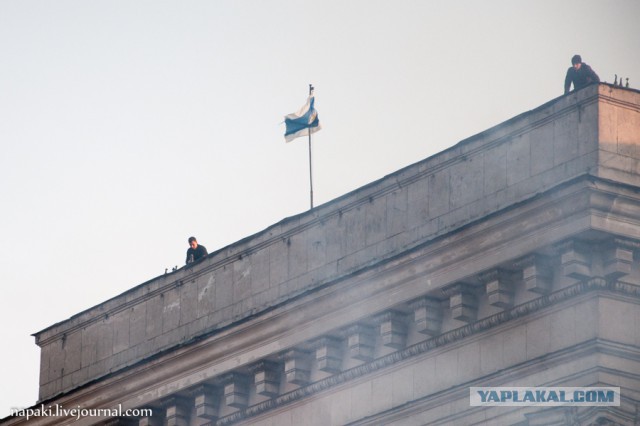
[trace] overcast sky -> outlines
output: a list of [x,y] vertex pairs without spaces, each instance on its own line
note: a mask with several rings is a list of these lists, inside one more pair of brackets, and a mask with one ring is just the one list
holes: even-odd
[[640,88],[640,2],[571,0],[500,1],[252,0],[169,1],[155,0],[0,0],[0,266],[1,270],[0,325],[2,331],[0,417],[8,416],[10,407],[32,406],[38,398],[39,349],[30,335],[183,264],[189,235],[194,235],[212,252],[309,208],[308,146],[305,138],[285,145],[283,115],[296,111],[305,101],[309,82],[316,86],[316,104],[323,130],[313,136],[314,197],[318,206],[563,94],[564,77],[572,55],[579,52],[604,81],[613,82],[615,73],[629,79],[631,87]]

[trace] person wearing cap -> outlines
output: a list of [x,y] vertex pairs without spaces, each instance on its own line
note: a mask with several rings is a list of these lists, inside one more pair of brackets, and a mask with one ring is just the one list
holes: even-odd
[[199,245],[196,238],[192,236],[188,240],[189,245],[190,247],[187,251],[186,264],[194,263],[204,258],[208,255],[207,249],[203,245]]
[[598,76],[588,64],[583,63],[580,55],[574,55],[571,60],[572,66],[567,71],[565,79],[564,92],[566,95],[570,90],[571,84],[573,84],[574,90],[578,90],[590,84],[601,82]]

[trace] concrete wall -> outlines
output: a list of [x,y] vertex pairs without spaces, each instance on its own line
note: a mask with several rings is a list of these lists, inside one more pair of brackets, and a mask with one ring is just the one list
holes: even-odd
[[601,177],[638,186],[640,178],[640,114],[639,95],[638,91],[618,90],[611,86],[601,85],[600,90],[602,97],[600,102],[598,123],[599,131],[599,166],[598,175]]
[[[638,381],[628,373],[640,370],[640,334],[633,324],[633,319],[640,320],[637,300],[602,297],[593,293],[586,297],[573,299],[549,309],[544,315],[509,324],[427,353],[423,356],[378,372],[302,401],[287,410],[247,419],[243,424],[256,426],[333,425],[413,425],[440,424],[463,425],[474,424],[505,425],[522,424],[526,413],[540,412],[540,407],[505,407],[481,408],[469,406],[469,386],[476,386],[550,386],[593,386],[598,383],[621,387],[623,395],[628,399],[639,398]],[[615,351],[626,344],[636,349],[626,354]],[[541,422],[532,424],[565,424]]]
[[[199,264],[152,280],[110,300],[36,334],[37,342],[41,347],[40,399],[46,399],[131,365],[159,352],[183,344],[342,278],[522,201],[579,176],[590,174],[622,180],[640,186],[640,146],[638,130],[640,96],[638,92],[599,84],[557,99],[464,141],[444,152],[406,168],[304,214],[283,221],[262,232],[223,249]],[[608,129],[614,120],[618,128],[613,135]]]

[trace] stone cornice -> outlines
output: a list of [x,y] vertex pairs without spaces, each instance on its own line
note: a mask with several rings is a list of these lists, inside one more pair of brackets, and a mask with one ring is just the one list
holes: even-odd
[[[455,343],[480,333],[485,332],[509,322],[535,314],[545,309],[593,291],[597,291],[612,295],[618,295],[640,299],[640,286],[620,281],[608,282],[602,278],[596,277],[538,298],[510,309],[434,337],[398,351],[297,389],[293,391],[261,403],[256,404],[233,414],[220,419],[214,424],[219,425],[233,424],[246,418],[253,417],[273,409],[282,407],[288,404],[345,383],[403,362],[449,344]],[[156,371],[163,368],[162,365],[148,365],[149,371]],[[74,403],[80,403],[80,399],[75,398],[70,401],[64,402],[68,405]],[[129,402],[123,407],[128,408],[135,408],[137,404]],[[101,389],[95,389],[91,393],[101,393]],[[51,424],[44,420],[41,424]],[[139,370],[138,374],[145,374]]]
[[[82,320],[79,317],[85,313],[74,316],[77,320],[75,324],[67,327],[58,333],[53,333],[45,338],[40,338],[45,331],[51,331],[56,325],[35,334],[37,343],[41,346],[45,345],[75,331],[80,330],[93,323],[102,321],[117,314],[171,290],[185,285],[190,279],[184,278],[174,280],[163,286],[150,287],[143,295],[133,298],[128,298],[121,304],[119,304],[110,309],[101,310],[98,315]],[[405,247],[406,251],[399,255],[395,254],[386,258],[379,259],[375,265],[366,265],[362,269],[370,269],[373,267],[381,267],[390,262],[394,262],[399,257],[411,257],[413,252],[422,248],[426,245],[430,245],[434,240],[420,241],[412,247]],[[510,217],[509,211],[522,205],[524,203],[517,203],[482,219],[482,222],[486,222],[488,218],[494,217],[507,211],[507,218]],[[326,283],[325,285],[336,282],[353,275],[359,271],[351,271],[341,276],[333,277],[331,281]],[[572,181],[577,183],[593,179],[583,176]],[[471,227],[476,223],[472,222],[458,228],[461,230]],[[551,199],[546,202],[549,204],[555,204],[557,200]],[[563,186],[571,186],[572,182],[566,182]],[[435,236],[436,241],[444,236]],[[274,306],[287,300],[286,299],[274,304]],[[107,306],[112,301],[108,301],[103,305]],[[172,276],[168,275],[164,279],[168,279]],[[538,194],[535,198],[541,198]],[[503,226],[501,224],[492,226]]]
[[614,91],[621,91],[635,93],[640,93],[640,91],[633,89],[626,88],[622,88],[608,84],[599,84],[599,92],[600,98],[604,101],[610,104],[618,106],[638,112],[640,112],[640,107],[637,103],[629,102],[625,100],[611,96]]
[[[504,214],[491,216],[475,226],[470,225],[458,239],[444,238],[427,243],[396,258],[384,261],[358,274],[349,274],[349,285],[366,285],[370,288],[376,280],[385,282],[385,286],[398,286],[406,282],[395,280],[392,284],[387,277],[393,276],[396,271],[411,265],[416,275],[411,279],[415,281],[428,274],[435,284],[438,274],[450,274],[453,269],[457,275],[461,273],[455,259],[450,257],[445,262],[439,259],[432,261],[424,261],[446,251],[457,252],[456,246],[479,247],[474,240],[487,242],[487,235],[495,235],[497,230],[512,226],[520,232],[525,232],[533,238],[539,238],[541,228],[533,226],[530,230],[520,226],[523,221],[531,224],[531,220],[523,220],[523,216],[542,215],[549,217],[549,206],[554,205],[557,209],[562,200],[573,208],[579,206],[574,197],[581,198],[595,189],[588,183],[591,179],[579,179],[574,183],[566,185],[561,191],[548,199],[539,195],[535,201],[521,206],[525,209],[508,209]],[[221,330],[216,335],[199,339],[195,345],[183,346],[169,356],[169,350],[156,357],[159,365],[173,359],[194,357],[194,361],[186,364],[192,366],[205,361],[203,357],[193,355],[212,345],[219,346],[219,339],[230,331]],[[273,309],[266,317],[260,319],[256,317],[233,332],[236,336],[244,329],[254,328],[256,323],[272,322],[305,304],[302,298]],[[488,248],[484,244],[483,251],[470,257],[467,253],[462,252],[458,255],[466,258],[465,265],[471,265],[474,256],[484,263]],[[329,286],[308,297],[326,297],[334,290]],[[123,371],[125,378],[131,374],[141,374],[135,364],[130,372]],[[409,301],[422,294],[407,294],[406,300],[394,300],[397,302]],[[581,214],[586,214],[586,204],[575,211]],[[470,274],[476,273],[484,267],[480,266],[468,272]],[[416,291],[424,291],[424,285],[416,285]],[[566,219],[567,215],[559,213],[558,220]],[[526,238],[521,234],[518,241],[526,243]],[[265,339],[272,339],[272,335],[267,333]],[[511,250],[514,256],[518,255],[517,250]],[[383,298],[388,303],[394,302],[385,297]],[[169,357],[165,361],[161,361],[166,354]],[[562,238],[561,234],[554,232],[557,237]],[[386,308],[380,305],[379,312]],[[432,289],[437,290],[437,286]]]
[[[469,349],[481,339],[535,320],[532,329],[564,308],[604,297],[603,308],[617,301],[640,304],[637,270],[640,241],[640,185],[637,172],[640,157],[630,145],[637,145],[637,126],[618,125],[634,121],[640,108],[638,93],[605,85],[596,85],[556,99],[480,133],[432,157],[409,166],[324,205],[285,220],[214,253],[203,262],[158,277],[35,334],[37,343],[43,347],[40,396],[46,402],[99,408],[117,404],[130,408],[158,404],[174,396],[186,396],[190,405],[196,387],[214,384],[223,394],[225,407],[214,410],[211,401],[205,402],[202,414],[213,424],[225,425],[251,418],[370,375],[374,377],[430,356],[456,348]],[[262,389],[250,388],[248,371],[264,377]],[[607,348],[619,358],[634,354],[612,344]],[[266,374],[267,363],[278,368],[278,384],[273,370]],[[518,280],[501,279],[516,269]],[[300,349],[316,349],[302,357]]]
[[640,286],[617,283],[609,283],[602,278],[596,277],[584,282],[579,283],[483,319],[427,340],[353,368],[300,388],[270,400],[255,405],[222,418],[213,424],[217,426],[224,426],[234,424],[247,418],[259,415],[269,410],[279,408],[294,402],[367,375],[392,366],[396,364],[424,354],[439,347],[456,342],[471,336],[494,328],[513,320],[523,318],[553,305],[561,303],[591,291],[612,291],[636,298],[640,298]]
[[[278,324],[294,311],[304,309],[308,313],[306,306],[313,306],[338,294],[344,299],[352,291],[355,299],[375,310],[371,314],[381,312],[397,303],[408,302],[424,295],[424,291],[430,288],[436,292],[440,287],[438,273],[448,281],[462,278],[461,274],[475,274],[493,266],[490,254],[494,249],[500,254],[503,243],[495,239],[498,230],[511,227],[519,233],[512,245],[509,254],[519,259],[540,245],[534,241],[540,238],[547,240],[540,228],[551,226],[546,221],[533,227],[531,218],[542,214],[548,221],[551,213],[557,214],[557,221],[564,221],[570,216],[559,207],[563,203],[573,209],[576,214],[588,216],[588,202],[582,206],[576,200],[590,200],[589,194],[610,187],[611,183],[599,183],[596,188],[589,179],[577,179],[547,197],[541,195],[531,202],[507,210],[504,214],[494,215],[475,225],[464,228],[457,239],[446,237],[428,243],[403,255],[371,267],[356,275],[350,275],[348,281],[324,288],[297,299],[243,323],[188,345],[166,351],[80,388],[71,393],[56,398],[68,405],[77,401],[92,401],[98,395],[107,394],[119,399],[122,383],[133,382],[129,388],[137,396],[129,400],[130,408],[147,404],[156,398],[146,391],[162,385],[175,388],[180,381],[201,381],[210,379],[212,373],[225,370],[227,363],[214,348],[224,347],[224,339],[249,333],[252,337],[240,337],[239,342],[250,348],[260,344],[267,350],[276,338],[283,345],[298,345],[290,335],[283,340]],[[354,312],[351,304],[347,313],[334,314],[330,321],[321,321],[319,335],[331,331],[331,321],[344,321],[334,331],[353,321],[357,322],[363,318],[346,318]],[[450,256],[444,261],[436,257],[445,252],[455,253],[463,259],[468,271],[462,270]],[[363,301],[357,286],[366,286],[370,295],[378,297],[379,302]],[[397,272],[410,267],[414,275],[398,280]],[[473,255],[462,251],[456,247],[479,247],[483,249]],[[551,229],[549,234],[556,238],[566,238],[568,234]],[[243,357],[256,359],[265,353],[255,354],[243,353]],[[615,204],[606,203],[602,208],[611,212]],[[492,236],[494,246],[487,247],[487,235]],[[428,276],[433,284],[425,287],[424,278]],[[499,257],[503,261],[509,261],[502,253]],[[527,244],[527,238],[532,238],[533,245]],[[588,230],[588,219],[582,229]],[[635,291],[635,287],[628,287],[628,291]],[[100,403],[109,403],[103,397]],[[522,227],[523,222],[532,228]],[[442,339],[450,333],[435,338]],[[354,290],[345,293],[344,288]],[[233,350],[227,356],[235,356]],[[180,364],[180,369],[171,366]],[[206,367],[213,363],[216,367]]]
[[[179,372],[174,372],[174,383],[185,383],[187,376],[207,381],[217,367],[199,369],[192,361],[207,358],[224,369],[231,363],[210,346],[215,342],[229,342],[240,357],[263,356],[267,342],[288,347],[299,345],[303,326],[320,336],[362,319],[353,317],[359,313],[372,316],[418,297],[444,298],[441,289],[458,281],[479,285],[478,275],[496,268],[510,268],[516,259],[531,253],[549,254],[549,245],[576,237],[592,241],[624,236],[640,240],[640,220],[634,212],[640,208],[638,189],[616,183],[616,174],[630,168],[612,152],[601,159],[601,150],[614,149],[616,144],[598,141],[598,123],[609,116],[599,101],[607,87],[595,86],[555,100],[475,136],[431,158],[415,164],[309,212],[286,220],[213,254],[203,262],[154,279],[36,335],[37,343],[43,347],[40,398],[50,399],[114,377],[131,375],[149,360],[184,359]],[[491,312],[511,307],[516,296],[507,280],[493,280],[473,294],[465,291],[448,296],[453,320],[471,323],[488,306]],[[305,318],[302,326],[282,331],[283,317],[300,318],[295,311],[315,300],[335,299],[335,318],[316,313],[322,324],[314,324]],[[611,280],[630,272],[633,255],[627,245],[608,248],[604,276]],[[576,251],[563,254],[562,270],[571,280],[591,276],[589,254]],[[551,290],[546,274],[536,265],[528,271],[527,291],[544,294]],[[351,298],[358,309],[348,313],[337,292],[361,291],[366,302]],[[404,345],[394,333],[384,335],[395,350]],[[251,338],[246,331],[250,322],[266,332]],[[592,176],[607,165],[610,182]],[[636,99],[615,89],[610,95],[617,99]],[[487,293],[488,305],[480,305],[474,299]],[[556,125],[578,130],[556,132]],[[435,335],[434,330],[425,328],[426,334]]]
[[[78,314],[71,318],[53,325],[34,334],[38,339],[38,343],[45,344],[92,323],[116,314],[159,294],[170,290],[211,272],[229,265],[252,254],[283,241],[336,217],[358,208],[408,185],[491,149],[521,135],[598,101],[602,95],[598,90],[582,90],[582,97],[575,97],[575,102],[569,102],[566,97],[559,97],[533,110],[515,117],[501,124],[462,141],[456,145],[436,155],[411,165],[312,210],[286,219],[212,254],[210,260],[195,267],[184,267],[173,273],[158,277],[101,304]],[[117,306],[101,311],[102,307],[118,300]],[[76,319],[78,323],[56,331],[54,330]],[[170,280],[168,284],[159,286],[162,280]],[[83,316],[91,316],[84,321]],[[145,285],[149,291],[144,292]],[[330,279],[340,279],[336,276]],[[413,243],[420,244],[421,240]]]

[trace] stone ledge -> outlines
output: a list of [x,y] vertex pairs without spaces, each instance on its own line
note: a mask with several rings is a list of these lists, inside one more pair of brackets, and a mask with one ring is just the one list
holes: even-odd
[[[640,286],[626,284],[608,283],[603,278],[593,278],[510,309],[411,346],[407,348],[382,357],[362,365],[299,388],[293,391],[270,400],[252,406],[220,419],[214,424],[218,426],[230,425],[261,414],[269,410],[276,409],[318,393],[323,392],[335,387],[410,359],[427,353],[432,350],[464,339],[478,333],[484,332],[513,320],[526,317],[553,305],[561,303],[592,291],[609,291],[619,293],[636,298],[640,298]],[[597,346],[605,348],[608,344],[596,339],[577,345],[582,347],[586,347],[588,351]],[[577,356],[575,347],[558,352],[572,358]],[[537,364],[540,359],[535,359],[526,361],[527,365]],[[549,362],[553,355],[544,354],[545,362]],[[488,386],[486,376],[483,380],[483,386]],[[468,391],[469,383],[465,383],[464,388]],[[640,354],[636,349],[635,356]],[[625,347],[627,353],[630,349]]]
[[[530,217],[533,213],[542,215],[549,221],[549,210],[546,203],[558,203],[562,200],[582,212],[583,206],[575,201],[575,196],[587,200],[583,194],[585,190],[591,191],[594,187],[582,180],[564,188],[561,196],[556,194],[550,199],[539,198],[533,203],[528,203],[520,208],[491,218],[465,230],[460,236],[460,240],[449,238],[427,244],[423,248],[409,252],[405,257],[392,260],[389,264],[383,263],[364,272],[359,276],[352,276],[355,285],[368,285],[367,293],[373,294],[375,282],[379,282],[377,292],[391,284],[404,287],[402,292],[394,292],[394,296],[403,296],[403,299],[392,300],[384,296],[386,303],[401,303],[420,295],[424,290],[420,277],[429,273],[433,290],[437,290],[441,280],[461,279],[467,274],[474,274],[486,267],[491,267],[495,261],[489,254],[486,235],[494,235],[492,244],[501,244],[499,239],[496,239],[494,230],[497,226],[503,230],[513,225],[517,231],[531,234],[533,238],[540,238],[541,230],[533,225],[537,222]],[[482,241],[482,254],[479,259],[486,265],[475,265],[464,250],[460,251],[455,248],[458,244],[479,247],[472,239]],[[447,262],[440,261],[437,252],[445,253],[454,251],[460,258],[464,258],[466,267],[471,267],[468,272],[455,266],[456,260],[449,256]],[[399,269],[405,268],[411,264],[414,275],[410,278],[416,285],[398,279],[395,275]],[[277,317],[287,313],[274,310],[258,321],[264,325],[271,322]],[[308,294],[304,297],[327,297],[330,293],[340,290],[327,287],[319,291],[314,295]],[[299,309],[303,300],[287,302],[286,311]],[[247,327],[257,327],[250,322],[243,325],[238,323],[228,325],[238,327],[236,333]],[[176,355],[190,352],[189,347],[181,345]],[[608,202],[597,204],[611,213],[611,204]],[[560,209],[558,217],[566,220],[570,215]],[[523,220],[533,228],[528,229],[519,225]],[[557,231],[553,232],[556,237],[563,238],[563,234]],[[518,250],[514,249],[509,252],[514,256],[518,256]],[[229,331],[220,330],[220,337],[224,337]],[[452,272],[451,268],[455,268],[456,277],[451,276]],[[520,238],[519,243],[526,243],[526,239]],[[374,309],[384,310],[388,305]],[[514,236],[508,232],[503,237]],[[509,260],[502,255],[501,261]],[[413,288],[420,293],[412,294]],[[444,269],[444,272],[436,272],[437,269]],[[266,335],[274,331],[270,328]],[[167,355],[165,351],[158,355]],[[387,281],[393,277],[392,283]],[[607,188],[600,185],[600,189]],[[495,246],[490,249],[496,250]]]
[[[603,106],[616,109],[612,115],[629,112],[628,104],[640,103],[636,92],[599,85],[559,98],[463,141],[450,149],[392,174],[306,213],[290,218],[214,253],[202,263],[159,277],[36,334],[44,357],[51,358],[52,366],[67,355],[58,341],[82,332],[89,346],[116,338],[116,346],[96,354],[83,350],[80,369],[71,377],[52,367],[53,374],[40,374],[47,382],[41,384],[41,398],[47,398],[132,365],[139,361],[206,337],[288,303],[358,274],[365,276],[385,264],[394,267],[432,243],[436,245],[453,235],[464,234],[478,223],[529,201],[536,204],[540,194],[555,188],[564,188],[589,173],[607,173],[608,177],[629,174],[639,161],[640,153],[615,145],[599,147],[604,130],[599,123]],[[609,211],[596,220],[585,214],[566,226],[563,231],[576,233],[585,227],[612,231]],[[127,329],[138,305],[144,307],[147,326]],[[485,268],[481,258],[473,257],[473,266]],[[69,355],[69,365],[75,369],[78,360]],[[625,235],[624,224],[617,224],[616,232]],[[164,310],[177,307],[188,314],[174,310],[163,316]],[[163,295],[171,296],[173,304],[161,300]],[[532,233],[524,241],[531,244],[536,237]],[[107,361],[103,359],[108,350],[112,351]],[[508,306],[508,300],[496,302]],[[606,167],[596,167],[606,161]],[[476,272],[468,268],[468,275]]]

